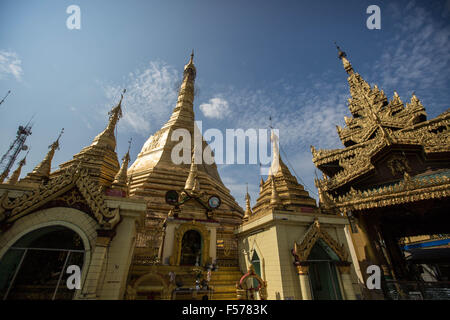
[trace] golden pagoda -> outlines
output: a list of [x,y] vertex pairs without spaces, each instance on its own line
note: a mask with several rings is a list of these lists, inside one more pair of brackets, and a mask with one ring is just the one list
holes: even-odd
[[[195,124],[194,105],[194,88],[196,71],[193,52],[185,67],[176,105],[167,123],[146,141],[136,159],[128,170],[129,188],[129,196],[145,199],[147,203],[147,210],[145,227],[139,230],[129,283],[129,298],[138,299],[150,295],[156,299],[190,299],[194,298],[188,289],[195,284],[194,268],[218,267],[220,271],[213,273],[209,287],[214,289],[213,299],[236,298],[235,283],[241,275],[239,268],[239,258],[234,230],[242,221],[244,211],[237,203],[221,180],[215,163],[207,164],[202,159],[203,152],[208,146],[204,139],[200,136],[201,146],[195,146],[195,136],[199,134]],[[172,159],[172,153],[179,142],[171,138],[177,130],[184,130],[191,139],[189,155],[182,155],[191,161],[176,164]],[[169,204],[166,200],[167,192],[176,192],[179,196],[179,204]],[[211,210],[208,203],[211,196],[220,199],[220,206]],[[157,280],[159,274],[176,274],[174,282],[167,280]],[[184,280],[177,291],[173,291],[176,281]],[[211,290],[198,297],[210,294]]]
[[[126,154],[120,172],[115,149],[116,143],[114,130],[121,113],[121,99],[118,105],[112,109],[107,128],[95,138],[93,143],[74,156],[74,159],[64,164],[56,172],[51,172],[53,156],[60,145],[61,132],[58,138],[51,146],[43,161],[17,183],[25,159],[20,162],[18,168],[7,183],[0,185],[0,268],[5,281],[0,281],[0,294],[3,300],[69,300],[120,299],[124,297],[136,234],[136,228],[143,225],[146,207],[145,200],[128,198],[123,192],[117,194],[117,187],[121,192],[126,185],[126,170],[130,154]],[[73,288],[60,281],[61,275],[69,273],[72,266],[79,267],[79,288],[75,283]],[[28,270],[15,276],[19,270]]]

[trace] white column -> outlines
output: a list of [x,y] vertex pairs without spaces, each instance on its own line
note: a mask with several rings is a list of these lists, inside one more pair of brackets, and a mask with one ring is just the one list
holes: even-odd
[[97,237],[95,248],[94,248],[85,283],[81,290],[81,294],[76,298],[81,299],[97,299],[97,292],[100,278],[102,271],[104,265],[107,248],[111,240],[107,237]]
[[302,300],[312,300],[311,290],[310,286],[309,275],[309,266],[307,265],[297,265],[297,269],[299,277],[300,284],[302,296]]
[[352,281],[350,273],[350,265],[341,265],[343,266],[338,266],[339,271],[346,300],[356,300],[356,296],[354,290]]

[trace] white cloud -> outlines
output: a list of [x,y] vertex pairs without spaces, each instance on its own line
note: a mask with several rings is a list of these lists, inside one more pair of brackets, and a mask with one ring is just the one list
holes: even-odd
[[264,89],[253,90],[247,89],[238,89],[230,88],[221,95],[229,97],[230,115],[233,127],[246,129],[250,128],[259,129],[269,128],[270,122],[269,117],[271,117],[273,127],[279,129],[280,139],[280,144],[286,146],[294,146],[298,148],[308,147],[312,144],[318,145],[322,148],[336,146],[339,142],[335,124],[343,124],[344,116],[349,113],[345,102],[349,94],[345,82],[333,84],[328,83],[327,77],[321,75],[315,80],[313,88],[297,87],[290,87],[282,84],[275,90],[271,92]]
[[[290,167],[293,175],[297,174],[299,182],[304,185],[310,196],[316,198],[317,191],[314,186],[314,166],[310,149],[310,145],[314,145],[319,148],[337,148],[342,146],[337,134],[335,124],[344,125],[344,116],[350,116],[346,102],[349,94],[347,81],[328,81],[334,77],[326,73],[312,76],[307,80],[311,85],[303,85],[293,86],[282,80],[269,84],[269,88],[264,87],[256,90],[239,88],[229,88],[220,90],[220,96],[227,97],[230,113],[228,119],[221,125],[234,128],[253,129],[268,129],[270,124],[269,117],[272,117],[272,126],[279,130],[282,160]],[[229,167],[220,166],[222,180],[242,206],[244,202],[246,185],[242,183],[245,177],[249,183],[250,193],[254,202],[258,196],[259,174],[259,166],[242,167],[230,165]],[[236,176],[240,177],[240,182],[235,181]]]
[[227,117],[230,113],[229,105],[227,101],[222,98],[218,97],[209,100],[209,103],[204,103],[199,106],[200,110],[201,110],[205,117],[210,118],[218,118],[216,119]]
[[[443,23],[432,14],[429,10],[419,6],[416,2],[411,2],[405,8],[395,3],[389,5],[388,10],[397,22],[392,28],[392,37],[386,39],[381,57],[373,64],[372,77],[367,76],[367,79],[379,84],[387,93],[391,93],[395,90],[399,92],[400,96],[404,96],[404,101],[408,103],[412,92],[415,91],[420,99],[425,102],[424,106],[428,109],[427,104],[431,107],[443,108],[448,102],[448,84],[450,80],[450,40],[450,28],[448,23]],[[435,89],[442,91],[439,95],[435,95]]]
[[22,76],[23,72],[21,65],[21,61],[17,54],[17,53],[10,51],[0,50],[0,78],[4,78],[10,75],[14,76],[17,81],[21,81]]
[[177,95],[177,87],[175,85],[181,74],[172,67],[160,61],[155,62],[150,62],[146,68],[130,73],[122,85],[107,85],[104,90],[107,97],[116,103],[123,88],[127,89],[123,102],[123,118],[119,124],[128,128],[144,136],[148,136],[150,130],[154,130],[159,129],[163,122],[167,120],[171,111],[175,106]]

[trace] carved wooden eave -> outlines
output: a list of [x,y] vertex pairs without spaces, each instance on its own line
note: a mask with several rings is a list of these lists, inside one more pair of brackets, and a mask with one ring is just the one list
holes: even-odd
[[324,167],[328,164],[337,162],[341,170],[332,176],[318,181],[321,188],[326,191],[330,191],[343,186],[368,173],[375,169],[372,160],[381,150],[391,145],[414,146],[422,147],[426,157],[434,153],[450,153],[450,132],[448,129],[450,125],[450,112],[446,112],[436,118],[424,123],[420,123],[404,129],[395,131],[385,128],[388,138],[378,131],[374,138],[363,143],[339,150],[316,150],[313,146],[311,149],[313,156],[313,162],[318,167]]
[[348,254],[343,244],[340,244],[329,235],[326,231],[322,229],[318,219],[316,218],[311,226],[307,230],[299,244],[296,241],[294,244],[294,248],[292,252],[295,258],[296,262],[303,262],[307,261],[311,251],[317,241],[321,239],[334,251],[339,258],[341,262],[347,262],[348,258]]
[[370,209],[403,204],[422,200],[435,199],[442,199],[450,196],[450,170],[434,177],[424,176],[420,176],[412,178],[406,173],[404,179],[392,185],[380,188],[362,191],[351,188],[349,192],[342,196],[334,197],[330,196],[334,202],[334,206],[342,211]]
[[0,225],[9,225],[21,218],[39,209],[49,202],[62,197],[71,190],[76,189],[79,193],[90,210],[89,214],[93,216],[103,229],[111,229],[115,227],[120,220],[119,208],[109,210],[106,204],[103,193],[100,187],[94,182],[90,178],[87,170],[78,166],[66,170],[60,175],[49,180],[47,184],[42,183],[30,193],[24,194],[14,199],[10,199],[7,192],[3,194],[0,200]]

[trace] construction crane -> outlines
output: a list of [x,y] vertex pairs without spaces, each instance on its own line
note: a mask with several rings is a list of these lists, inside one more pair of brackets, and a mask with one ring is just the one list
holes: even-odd
[[21,151],[25,151],[29,148],[25,143],[28,136],[32,134],[31,129],[32,125],[30,122],[25,126],[19,126],[17,133],[16,139],[14,141],[10,146],[8,150],[2,157],[0,161],[0,170],[2,170],[2,173],[0,177],[0,184],[7,178],[12,167],[18,156]]
[[11,92],[11,90],[9,90],[5,96],[0,102],[0,105],[3,104],[3,103],[7,97]]

